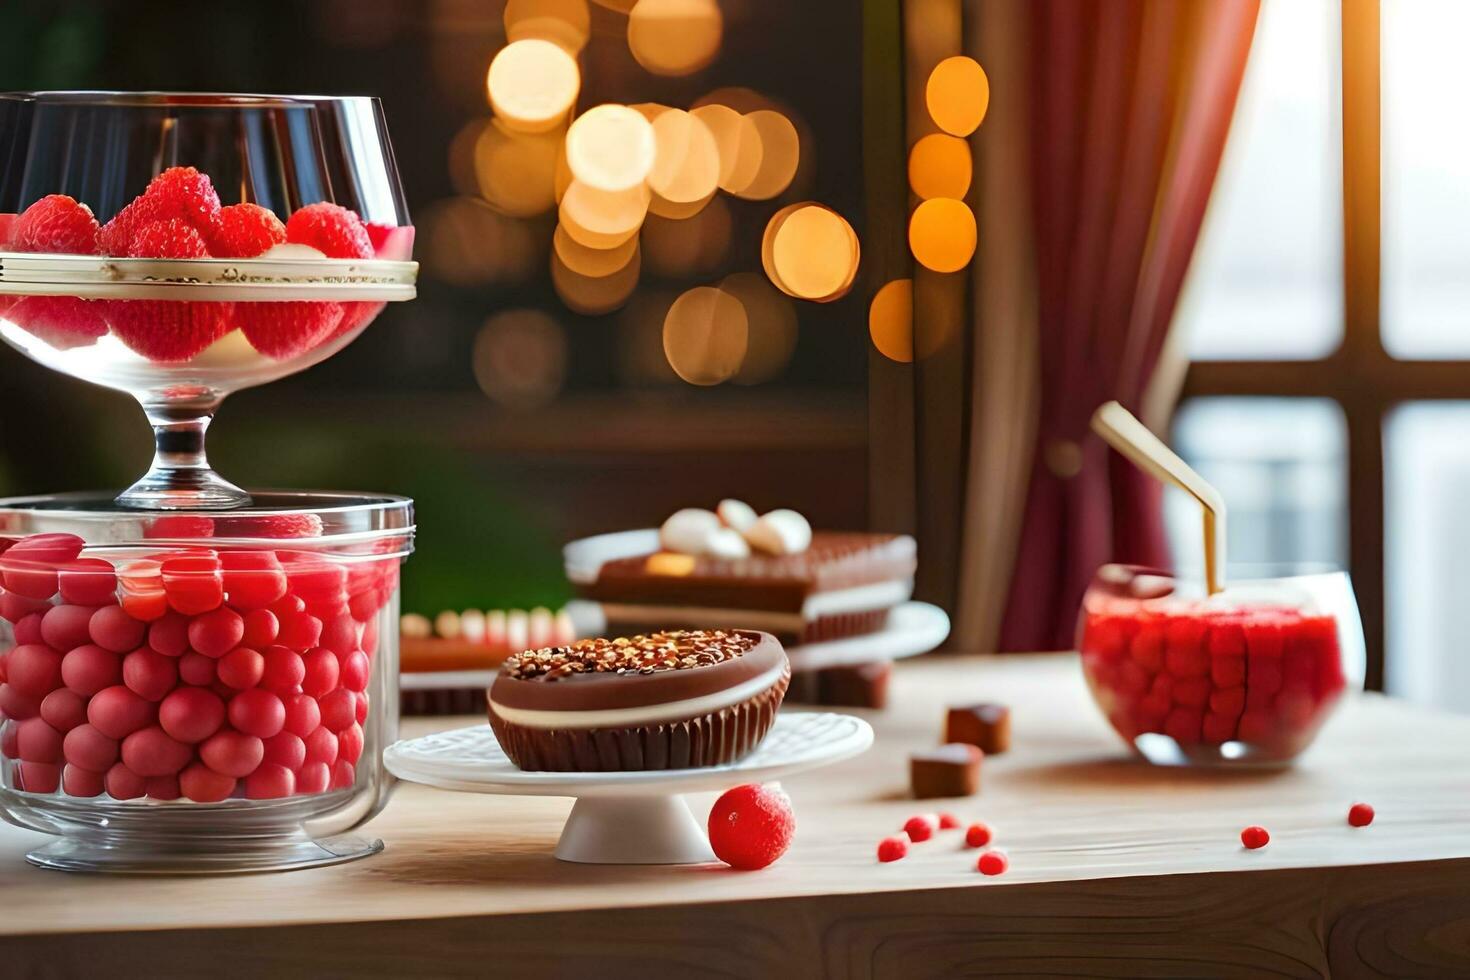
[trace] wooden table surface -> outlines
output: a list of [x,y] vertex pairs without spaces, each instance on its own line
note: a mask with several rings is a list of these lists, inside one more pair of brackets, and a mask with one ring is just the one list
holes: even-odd
[[[40,836],[0,826],[0,976],[94,974],[168,976],[225,970],[231,975],[786,976],[954,976],[981,973],[1147,975],[1470,975],[1470,721],[1365,694],[1343,707],[1299,765],[1288,771],[1225,773],[1154,768],[1129,757],[1087,698],[1074,657],[931,657],[898,665],[888,710],[867,713],[879,736],[867,755],[785,781],[799,817],[796,843],[778,865],[754,874],[713,867],[616,867],[561,864],[551,855],[569,800],[460,795],[404,784],[370,829],[388,844],[380,856],[331,868],[229,878],[156,878],[71,875],[31,868],[21,856]],[[875,845],[913,813],[936,807],[908,799],[906,755],[938,739],[945,703],[998,700],[1013,706],[1014,749],[986,760],[982,796],[941,804],[958,816],[989,821],[1012,862],[1007,875],[981,877],[954,832],[913,847],[906,861],[877,864]],[[1356,799],[1372,802],[1379,816],[1369,829],[1348,828],[1344,814]],[[1270,846],[1246,852],[1237,834],[1253,822],[1271,829]],[[408,735],[471,722],[457,718],[406,721]],[[711,796],[690,799],[701,815]]]

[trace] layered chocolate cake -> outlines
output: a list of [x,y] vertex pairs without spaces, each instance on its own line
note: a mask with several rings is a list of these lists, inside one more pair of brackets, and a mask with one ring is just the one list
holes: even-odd
[[680,511],[659,531],[636,531],[584,539],[566,548],[567,574],[581,597],[599,603],[607,631],[624,633],[680,628],[716,629],[743,628],[767,631],[788,644],[803,644],[875,632],[885,626],[891,608],[910,599],[916,565],[915,541],[906,535],[812,530],[792,511],[772,512],[743,530],[721,525],[722,515],[706,511]]
[[783,646],[770,634],[746,630],[655,633],[616,639],[590,639],[563,646],[532,650],[507,658],[488,692],[489,721],[505,753],[520,769],[536,771],[618,771],[680,769],[724,764],[738,760],[759,745],[772,725],[791,677]]

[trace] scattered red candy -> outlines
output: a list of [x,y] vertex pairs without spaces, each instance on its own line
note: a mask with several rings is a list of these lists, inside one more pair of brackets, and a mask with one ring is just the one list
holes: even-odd
[[[728,790],[716,801],[709,815],[708,828],[711,846],[718,858],[733,868],[744,870],[755,870],[766,867],[781,857],[789,847],[797,825],[789,798],[780,789],[756,784],[748,784]],[[361,752],[361,737],[359,729],[356,735],[355,752]]]
[[1370,825],[1375,817],[1375,812],[1373,807],[1367,803],[1357,802],[1350,807],[1348,814],[1348,823],[1354,827],[1364,827]]
[[974,848],[982,847],[990,843],[992,836],[991,828],[986,823],[978,822],[967,827],[965,840],[967,847]]
[[980,855],[977,862],[977,870],[988,876],[993,876],[1001,874],[1008,870],[1008,857],[1005,852],[997,850],[987,850]]
[[1265,846],[1270,841],[1270,836],[1266,828],[1256,825],[1244,828],[1240,834],[1242,845],[1248,849],[1257,849]]
[[938,826],[938,817],[933,814],[921,814],[909,818],[903,826],[903,830],[911,841],[916,843],[929,840],[935,832]]
[[910,841],[907,836],[901,834],[885,838],[879,842],[877,853],[878,860],[884,864],[902,859],[907,855]]
[[939,815],[939,829],[944,830],[960,828],[961,823],[957,816],[948,812],[944,812]]

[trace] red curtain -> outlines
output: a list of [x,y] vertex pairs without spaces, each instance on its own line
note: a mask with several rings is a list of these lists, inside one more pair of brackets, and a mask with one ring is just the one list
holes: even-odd
[[1099,404],[1115,398],[1136,413],[1166,337],[1225,143],[1258,12],[1259,0],[1088,0],[1037,0],[1032,9],[1032,168],[1040,337],[1041,404],[1034,466],[999,647],[1007,651],[1070,649],[1080,596],[1097,567],[1110,560],[1166,565],[1160,489],[1088,432],[1090,416]]

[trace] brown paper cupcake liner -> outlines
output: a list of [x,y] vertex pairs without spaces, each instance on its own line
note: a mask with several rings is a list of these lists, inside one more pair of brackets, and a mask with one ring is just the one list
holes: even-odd
[[775,684],[748,701],[688,720],[632,728],[608,729],[537,729],[508,723],[490,712],[489,721],[504,752],[520,769],[528,771],[574,771],[597,772],[663,770],[716,766],[736,761],[755,749],[770,730],[791,678],[789,666]]

